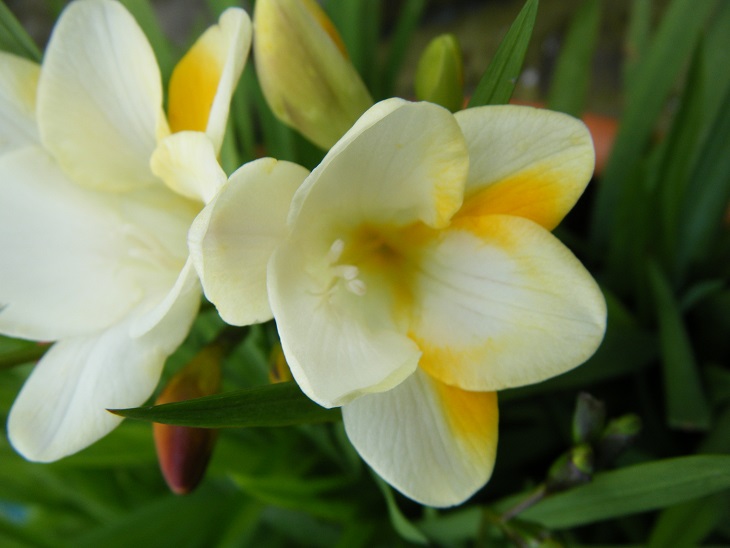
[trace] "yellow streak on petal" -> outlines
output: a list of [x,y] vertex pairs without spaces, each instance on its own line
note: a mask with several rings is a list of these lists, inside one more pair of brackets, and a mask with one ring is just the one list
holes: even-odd
[[556,227],[565,215],[573,206],[580,195],[585,185],[580,185],[582,189],[568,188],[562,181],[573,179],[570,174],[543,166],[539,166],[492,184],[467,197],[456,217],[476,217],[493,214],[506,214],[527,218],[550,230]]
[[319,24],[325,31],[345,58],[349,58],[345,45],[339,33],[333,23],[321,8],[318,3],[313,0],[303,0],[303,5],[317,21]]
[[172,133],[187,130],[204,132],[207,128],[208,121],[212,105],[216,95],[223,68],[222,61],[206,41],[201,38],[181,60],[175,68],[170,81],[168,116],[170,126]]
[[464,450],[468,452],[475,460],[483,462],[493,462],[496,451],[498,436],[498,408],[496,392],[483,392],[467,391],[432,379],[436,393],[450,429]]
[[439,347],[433,345],[412,333],[408,336],[418,345],[422,352],[419,366],[431,376],[445,383],[458,386],[463,385],[465,376],[464,368],[473,368],[475,364],[483,364],[487,368],[490,354],[497,354],[503,344],[493,339],[488,339],[476,344],[455,349],[447,346]]

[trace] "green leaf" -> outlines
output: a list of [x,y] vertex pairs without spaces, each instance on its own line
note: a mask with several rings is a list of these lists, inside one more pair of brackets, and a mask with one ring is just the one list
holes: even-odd
[[174,425],[208,428],[285,426],[338,420],[339,410],[322,408],[305,396],[294,381],[239,390],[185,401],[154,406],[111,410],[114,413],[124,417]]
[[657,521],[648,542],[648,548],[663,548],[669,546],[699,546],[702,542],[711,532],[721,517],[728,514],[727,496],[719,495],[697,499],[668,508],[662,512]]
[[521,514],[523,518],[540,522],[550,528],[559,529],[573,527],[636,513],[663,508],[685,501],[719,492],[730,487],[730,456],[703,456],[677,458],[637,465],[596,475],[591,483],[547,498]]
[[468,108],[484,105],[495,104],[504,104],[509,101],[520,74],[536,17],[538,5],[538,0],[528,0],[520,12],[499,46],[492,61],[485,72],[472,96]]
[[412,523],[405,517],[398,506],[390,486],[374,472],[371,472],[377,485],[385,498],[391,523],[396,531],[403,539],[416,544],[428,544],[428,538]]
[[629,25],[626,34],[625,48],[626,54],[626,58],[624,64],[624,78],[629,87],[633,85],[634,81],[637,77],[637,67],[644,56],[648,48],[651,30],[651,26],[652,4],[651,0],[634,0],[630,5]]
[[48,349],[48,345],[30,341],[13,339],[6,337],[0,336],[0,370],[39,360]]
[[696,163],[687,191],[682,216],[684,223],[677,251],[680,273],[686,272],[692,264],[707,259],[712,260],[711,251],[716,235],[722,228],[722,221],[727,209],[730,198],[730,157],[726,145],[730,140],[730,88],[728,88],[720,110],[715,116],[713,125],[704,142]]
[[592,60],[599,34],[601,0],[587,0],[581,5],[572,22],[564,43],[561,53],[557,61],[548,99],[548,108],[577,116],[582,113],[589,84],[592,66]]
[[706,430],[710,425],[710,408],[703,390],[692,348],[691,342],[670,285],[655,262],[651,261],[648,264],[648,274],[653,294],[655,298],[664,370],[664,377],[667,412],[667,420],[670,426],[683,429],[699,429]]
[[39,49],[35,43],[5,4],[4,0],[0,0],[0,50],[7,51],[27,58],[37,62],[41,61],[42,55]]
[[611,240],[612,233],[626,206],[623,202],[630,188],[630,177],[643,157],[645,148],[651,137],[656,121],[671,88],[696,42],[700,29],[715,5],[713,1],[699,2],[692,0],[674,0],[670,5],[647,53],[636,68],[636,77],[627,92],[626,103],[627,107],[617,134],[612,153],[598,189],[592,227],[592,238],[595,245],[604,246]]
[[426,6],[426,0],[406,0],[401,9],[390,44],[387,57],[383,68],[380,86],[380,93],[376,94],[372,91],[376,97],[383,98],[393,96],[396,78],[405,58],[411,40]]

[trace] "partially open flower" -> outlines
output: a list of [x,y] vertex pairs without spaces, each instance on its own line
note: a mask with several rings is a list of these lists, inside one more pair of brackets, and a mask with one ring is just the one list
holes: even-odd
[[315,0],[257,0],[254,14],[254,50],[257,73],[265,97],[274,114],[282,121],[297,130],[318,146],[328,150],[373,103],[368,91],[346,54],[343,43],[329,19]]

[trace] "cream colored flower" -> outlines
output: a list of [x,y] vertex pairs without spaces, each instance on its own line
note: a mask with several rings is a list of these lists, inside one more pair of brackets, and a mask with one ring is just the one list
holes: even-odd
[[[119,3],[107,0],[80,0],[68,6],[56,25],[41,66],[5,53],[0,54],[0,211],[0,332],[15,337],[57,342],[37,364],[10,411],[8,426],[11,444],[29,460],[52,461],[82,449],[112,430],[121,420],[104,409],[141,405],[153,392],[165,360],[184,339],[199,307],[199,282],[188,256],[187,231],[215,182],[184,189],[167,187],[161,180],[176,182],[165,169],[165,150],[177,150],[190,141],[205,141],[212,151],[220,149],[232,92],[241,72],[250,45],[251,27],[247,14],[238,8],[226,11],[217,24],[206,31],[174,70],[169,92],[169,122],[162,109],[163,95],[159,70],[150,45],[132,16]],[[154,171],[149,164],[159,144],[160,150]]]
[[[562,114],[516,106],[480,107],[452,114],[437,105],[390,99],[369,109],[298,188],[292,183],[236,191],[226,186],[202,214],[190,247],[206,293],[228,322],[240,325],[275,317],[288,364],[302,391],[324,407],[341,406],[347,435],[362,457],[387,481],[411,498],[432,506],[449,506],[466,500],[490,478],[497,442],[497,390],[538,382],[577,367],[596,350],[605,332],[606,306],[597,284],[571,252],[550,233],[579,198],[591,176],[594,158],[590,135],[581,122]],[[267,239],[263,246],[250,216],[289,195],[293,197],[287,213],[280,204],[268,216]],[[260,305],[255,315],[243,305],[254,298]],[[269,303],[261,300],[265,272]]]

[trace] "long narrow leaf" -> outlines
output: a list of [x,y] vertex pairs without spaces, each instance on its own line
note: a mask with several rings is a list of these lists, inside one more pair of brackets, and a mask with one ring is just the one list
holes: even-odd
[[645,57],[636,68],[637,76],[627,93],[626,102],[627,106],[614,145],[613,151],[599,188],[593,220],[592,233],[594,244],[601,246],[607,245],[623,208],[622,198],[627,192],[631,173],[635,171],[653,131],[656,121],[668,94],[696,41],[699,31],[715,5],[714,1],[698,2],[691,0],[673,0]]
[[549,108],[576,116],[582,113],[590,80],[593,54],[596,46],[600,20],[600,12],[601,4],[600,0],[588,0],[581,5],[572,22],[556,65],[548,100]]
[[667,419],[670,426],[686,429],[707,429],[710,424],[710,408],[701,385],[697,366],[693,353],[690,340],[669,283],[653,261],[647,265],[650,283],[656,304],[664,369],[664,376],[667,411]]
[[547,498],[520,515],[526,519],[538,521],[550,528],[560,529],[577,526],[635,513],[663,508],[685,501],[719,492],[730,488],[730,456],[690,456],[637,465],[597,475],[591,483]]
[[538,5],[538,0],[528,0],[502,41],[492,61],[485,72],[472,96],[468,106],[473,107],[492,104],[504,104],[509,101],[520,74],[536,17]]
[[282,426],[337,420],[340,411],[322,408],[305,396],[294,382],[288,382],[229,392],[175,403],[127,409],[110,410],[114,413],[124,417],[174,425],[208,428]]
[[35,43],[5,4],[4,0],[0,0],[0,50],[8,51],[28,58],[39,63],[42,57],[40,50]]

